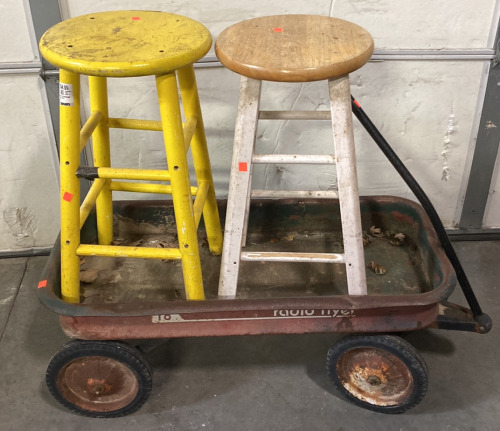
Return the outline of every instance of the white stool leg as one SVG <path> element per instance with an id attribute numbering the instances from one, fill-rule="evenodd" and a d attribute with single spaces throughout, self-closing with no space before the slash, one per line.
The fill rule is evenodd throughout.
<path id="1" fill-rule="evenodd" d="M 349 79 L 347 75 L 340 78 L 329 80 L 329 87 L 336 162 L 344 248 L 344 254 L 349 295 L 367 295 L 367 289 L 360 210 L 356 166 Z"/>
<path id="2" fill-rule="evenodd" d="M 261 81 L 248 78 L 243 76 L 241 79 L 237 118 L 235 132 L 227 208 L 224 232 L 224 239 L 218 292 L 219 298 L 232 298 L 236 296 L 240 259 L 246 213 L 249 209 L 249 195 L 250 197 L 252 159 L 256 137 L 260 98 Z"/>

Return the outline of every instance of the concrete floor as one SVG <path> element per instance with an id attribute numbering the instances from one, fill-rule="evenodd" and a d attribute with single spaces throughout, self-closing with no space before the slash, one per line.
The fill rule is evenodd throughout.
<path id="1" fill-rule="evenodd" d="M 428 394 L 421 404 L 403 415 L 386 415 L 370 412 L 351 405 L 340 399 L 328 380 L 325 369 L 325 353 L 338 337 L 334 334 L 180 339 L 147 343 L 147 356 L 154 368 L 153 392 L 149 400 L 136 414 L 118 419 L 90 419 L 71 414 L 53 400 L 45 385 L 44 378 L 46 367 L 52 355 L 66 340 L 58 324 L 57 316 L 39 304 L 35 291 L 46 257 L 17 258 L 0 260 L 0 361 L 2 372 L 0 387 L 0 429 L 6 431 L 27 429 L 50 430 L 220 430 L 405 430 L 498 430 L 500 419 L 500 381 L 498 323 L 500 319 L 500 292 L 498 288 L 500 242 L 455 242 L 455 246 L 483 308 L 494 320 L 494 329 L 487 335 L 436 330 L 425 330 L 409 334 L 405 337 L 421 352 L 429 367 L 430 379 Z M 462 303 L 458 290 L 451 299 Z"/>

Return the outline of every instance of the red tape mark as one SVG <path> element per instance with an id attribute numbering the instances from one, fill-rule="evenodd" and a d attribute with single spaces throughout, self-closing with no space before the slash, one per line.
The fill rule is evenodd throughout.
<path id="1" fill-rule="evenodd" d="M 38 289 L 43 288 L 45 288 L 47 285 L 48 280 L 43 280 L 39 282 L 38 285 Z"/>
<path id="2" fill-rule="evenodd" d="M 246 162 L 239 162 L 239 171 L 242 172 L 247 172 L 248 170 L 248 166 Z"/>
<path id="3" fill-rule="evenodd" d="M 353 101 L 355 105 L 359 108 L 361 108 L 361 105 L 357 102 L 358 101 L 354 99 Z"/>
<path id="4" fill-rule="evenodd" d="M 70 192 L 65 192 L 63 196 L 63 200 L 68 201 L 66 202 L 71 202 L 73 198 L 73 194 L 69 193 Z"/>
<path id="5" fill-rule="evenodd" d="M 135 16 L 131 18 L 132 20 L 136 21 L 141 20 L 141 18 L 137 16 Z"/>
<path id="6" fill-rule="evenodd" d="M 283 28 L 279 27 L 275 27 L 277 28 L 273 28 L 273 31 L 278 33 L 283 32 Z"/>

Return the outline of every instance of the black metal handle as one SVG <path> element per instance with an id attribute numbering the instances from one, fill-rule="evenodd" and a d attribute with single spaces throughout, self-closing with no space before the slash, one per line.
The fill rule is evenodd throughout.
<path id="1" fill-rule="evenodd" d="M 428 215 L 441 244 L 456 273 L 457 279 L 470 308 L 476 318 L 480 317 L 483 313 L 472 288 L 455 251 L 451 243 L 444 227 L 435 209 L 430 200 L 418 183 L 379 131 L 372 122 L 356 100 L 351 95 L 353 113 L 373 139 L 378 146 L 414 194 Z"/>

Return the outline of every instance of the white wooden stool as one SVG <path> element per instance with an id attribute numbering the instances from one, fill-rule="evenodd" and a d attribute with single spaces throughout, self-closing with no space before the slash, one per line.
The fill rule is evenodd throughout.
<path id="1" fill-rule="evenodd" d="M 241 75 L 240 95 L 236 125 L 228 200 L 219 288 L 219 298 L 236 298 L 240 261 L 323 262 L 345 263 L 349 295 L 365 295 L 367 291 L 354 145 L 350 91 L 348 74 L 364 65 L 373 53 L 373 40 L 366 30 L 350 22 L 330 17 L 309 15 L 279 15 L 252 19 L 233 25 L 222 32 L 216 42 L 216 53 L 220 61 L 229 69 Z M 317 196 L 322 192 L 251 191 L 252 167 L 255 163 L 320 164 L 336 164 L 338 181 L 338 198 L 340 202 L 344 248 L 344 254 L 320 253 L 243 252 L 251 197 L 298 197 Z M 254 154 L 258 119 L 312 119 L 325 118 L 324 113 L 297 111 L 259 111 L 261 80 L 285 82 L 303 82 L 327 80 L 329 89 L 335 155 Z"/>

